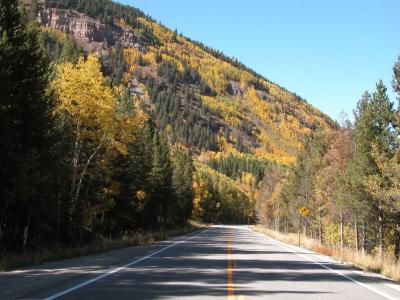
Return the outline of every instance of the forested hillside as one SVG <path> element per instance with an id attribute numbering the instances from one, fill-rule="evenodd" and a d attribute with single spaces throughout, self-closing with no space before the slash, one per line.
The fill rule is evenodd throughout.
<path id="1" fill-rule="evenodd" d="M 398 259 L 400 255 L 400 213 L 399 190 L 400 166 L 399 129 L 400 111 L 387 96 L 387 89 L 381 80 L 376 83 L 376 90 L 371 94 L 367 91 L 362 95 L 354 112 L 355 116 L 354 124 L 349 122 L 345 115 L 341 116 L 340 127 L 336 130 L 329 133 L 317 130 L 310 134 L 299 157 L 298 162 L 291 172 L 287 173 L 274 170 L 263 180 L 257 193 L 258 205 L 256 209 L 260 221 L 272 228 L 287 232 L 301 230 L 307 235 L 317 239 L 322 243 L 333 248 L 350 248 L 381 257 L 375 260 L 380 263 L 384 259 L 388 259 L 391 265 L 370 267 L 380 271 L 382 267 L 388 276 L 397 276 L 396 266 L 391 259 Z M 397 100 L 400 101 L 400 56 L 393 68 L 393 89 L 398 95 Z M 302 208 L 308 208 L 309 215 L 300 212 Z"/>
<path id="2" fill-rule="evenodd" d="M 31 249 L 86 242 L 102 237 L 120 237 L 141 230 L 154 230 L 184 226 L 189 218 L 207 222 L 249 223 L 256 220 L 254 195 L 259 183 L 271 170 L 288 168 L 295 164 L 304 139 L 316 128 L 329 131 L 334 125 L 330 119 L 295 95 L 270 82 L 237 61 L 199 43 L 191 41 L 159 24 L 136 9 L 107 1 L 68 1 L 4 1 L 1 8 L 2 52 L 2 135 L 0 238 L 3 251 Z"/>
<path id="3" fill-rule="evenodd" d="M 294 231 L 299 229 L 298 208 L 307 207 L 311 213 L 303 223 L 305 232 L 329 243 L 366 249 L 373 252 L 378 244 L 383 252 L 400 253 L 400 234 L 396 202 L 397 177 L 390 174 L 398 171 L 397 113 L 386 95 L 386 89 L 381 82 L 372 96 L 366 93 L 357 108 L 355 125 L 345 121 L 338 125 L 303 99 L 261 76 L 238 61 L 163 26 L 137 9 L 105 0 L 83 0 L 13 1 L 2 1 L 0 10 L 1 50 L 0 170 L 1 174 L 0 205 L 0 251 L 50 248 L 62 245 L 80 244 L 107 237 L 112 238 L 125 236 L 141 230 L 183 227 L 190 218 L 205 222 L 248 223 L 260 221 L 279 230 Z M 399 92 L 399 64 L 395 65 L 394 89 Z"/>

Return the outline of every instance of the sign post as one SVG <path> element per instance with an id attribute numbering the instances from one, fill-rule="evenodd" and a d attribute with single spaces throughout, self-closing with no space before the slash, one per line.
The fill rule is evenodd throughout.
<path id="1" fill-rule="evenodd" d="M 298 210 L 299 214 L 299 227 L 298 242 L 298 246 L 302 245 L 301 244 L 301 229 L 302 229 L 301 225 L 302 217 L 307 218 L 310 213 L 309 209 L 307 207 L 303 206 Z"/>

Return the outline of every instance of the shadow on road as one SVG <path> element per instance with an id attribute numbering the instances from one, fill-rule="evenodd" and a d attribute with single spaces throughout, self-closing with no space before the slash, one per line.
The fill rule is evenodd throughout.
<path id="1" fill-rule="evenodd" d="M 147 259 L 138 264 L 120 271 L 65 295 L 64 299 L 125 299 L 159 299 L 197 296 L 201 297 L 227 297 L 227 255 L 228 235 L 229 227 L 215 227 L 203 235 L 194 238 Z M 235 293 L 244 296 L 257 296 L 277 294 L 327 294 L 331 293 L 322 289 L 304 290 L 296 290 L 296 286 L 290 286 L 290 282 L 318 282 L 322 283 L 349 282 L 345 278 L 297 255 L 277 246 L 247 230 L 233 230 L 233 277 Z M 71 268 L 59 269 L 55 272 L 53 268 L 43 269 L 38 268 L 29 272 L 22 272 L 14 276 L 34 280 L 44 274 L 51 275 L 53 279 L 59 276 L 64 280 L 51 290 L 45 288 L 30 295 L 30 298 L 40 297 L 63 290 L 76 283 L 78 274 L 81 281 L 89 279 L 103 271 L 102 267 L 105 257 L 99 256 L 89 258 L 89 263 Z M 360 282 L 392 282 L 384 279 L 353 273 L 351 277 Z M 112 251 L 113 255 L 122 255 L 115 265 L 123 265 L 127 249 Z M 348 271 L 352 269 L 342 264 L 333 264 L 328 262 L 324 265 L 336 270 Z M 143 247 L 142 251 L 147 250 L 145 254 L 166 246 L 167 242 L 150 248 Z M 289 282 L 288 289 L 281 289 L 273 283 Z M 3 279 L 0 275 L 0 287 Z"/>

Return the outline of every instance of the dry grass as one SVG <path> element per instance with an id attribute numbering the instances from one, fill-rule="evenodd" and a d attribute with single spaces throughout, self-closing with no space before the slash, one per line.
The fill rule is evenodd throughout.
<path id="1" fill-rule="evenodd" d="M 163 240 L 164 236 L 163 232 L 139 232 L 116 239 L 109 239 L 105 238 L 83 245 L 51 249 L 43 249 L 39 251 L 14 254 L 12 253 L 0 254 L 0 271 L 6 271 L 50 261 L 60 260 L 70 258 L 93 254 L 104 252 L 111 250 L 116 249 L 139 245 L 149 244 L 154 242 Z M 190 221 L 188 226 L 181 228 L 167 231 L 166 235 L 166 239 L 191 232 L 198 229 L 203 228 L 207 226 L 191 221 Z"/>
<path id="2" fill-rule="evenodd" d="M 392 256 L 386 256 L 382 258 L 375 255 L 365 253 L 346 248 L 343 250 L 322 245 L 319 241 L 302 235 L 301 238 L 301 246 L 312 251 L 333 257 L 341 261 L 352 264 L 354 266 L 364 270 L 374 272 L 400 282 L 400 262 L 397 262 Z M 269 236 L 280 241 L 297 246 L 298 244 L 298 234 L 292 233 L 285 234 L 259 226 L 252 226 L 254 230 Z"/>

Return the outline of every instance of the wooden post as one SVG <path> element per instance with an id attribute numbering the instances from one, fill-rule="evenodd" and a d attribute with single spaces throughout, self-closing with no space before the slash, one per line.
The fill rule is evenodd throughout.
<path id="1" fill-rule="evenodd" d="M 299 229 L 298 242 L 298 246 L 302 245 L 301 244 L 301 215 L 299 215 Z"/>

